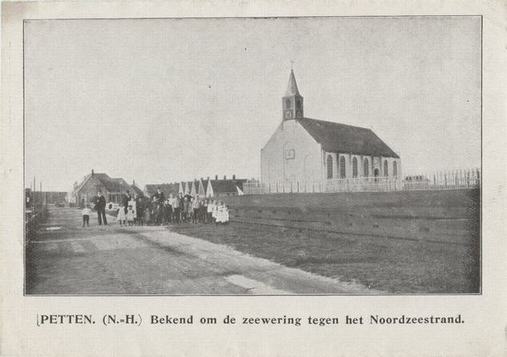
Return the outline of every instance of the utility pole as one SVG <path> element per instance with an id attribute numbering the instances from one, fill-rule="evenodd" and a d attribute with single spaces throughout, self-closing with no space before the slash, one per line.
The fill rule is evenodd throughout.
<path id="1" fill-rule="evenodd" d="M 33 183 L 32 198 L 32 212 L 35 212 L 35 199 L 36 183 L 36 179 L 34 175 Z"/>

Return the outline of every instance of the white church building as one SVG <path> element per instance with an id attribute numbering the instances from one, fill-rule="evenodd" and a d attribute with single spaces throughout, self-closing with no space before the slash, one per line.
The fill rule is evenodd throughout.
<path id="1" fill-rule="evenodd" d="M 382 177 L 396 178 L 401 176 L 401 161 L 399 156 L 370 129 L 321 120 L 311 119 L 304 116 L 303 98 L 299 92 L 293 70 L 291 70 L 287 91 L 282 99 L 283 119 L 278 127 L 261 151 L 261 181 L 264 186 L 292 184 L 303 185 L 318 183 L 325 185 L 342 181 L 358 181 L 362 178 L 371 178 L 378 181 Z"/>

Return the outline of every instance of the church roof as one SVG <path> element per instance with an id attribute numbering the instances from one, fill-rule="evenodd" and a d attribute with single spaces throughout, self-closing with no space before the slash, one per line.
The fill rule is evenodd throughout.
<path id="1" fill-rule="evenodd" d="M 298 89 L 295 77 L 293 70 L 291 70 L 287 90 L 285 94 L 286 98 L 288 96 L 295 96 L 293 95 L 301 96 Z"/>
<path id="2" fill-rule="evenodd" d="M 323 150 L 330 152 L 348 153 L 399 158 L 399 156 L 390 148 L 370 129 L 332 122 L 306 118 L 296 119 L 303 127 L 316 141 L 322 145 Z"/>

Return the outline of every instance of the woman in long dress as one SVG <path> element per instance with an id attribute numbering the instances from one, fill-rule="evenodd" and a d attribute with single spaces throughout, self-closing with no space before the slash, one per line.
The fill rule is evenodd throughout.
<path id="1" fill-rule="evenodd" d="M 216 225 L 218 223 L 217 221 L 218 207 L 218 203 L 217 201 L 213 201 L 212 218 Z"/>
<path id="2" fill-rule="evenodd" d="M 218 223 L 224 223 L 225 214 L 224 210 L 224 206 L 223 202 L 220 202 L 218 206 L 217 212 L 217 216 L 216 221 Z"/>

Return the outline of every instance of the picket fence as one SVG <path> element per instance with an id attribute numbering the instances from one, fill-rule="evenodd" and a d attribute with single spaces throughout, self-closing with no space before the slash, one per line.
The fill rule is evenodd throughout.
<path id="1" fill-rule="evenodd" d="M 350 178 L 330 179 L 319 181 L 284 181 L 265 183 L 254 181 L 247 182 L 243 184 L 243 190 L 244 194 L 296 193 L 343 192 L 380 192 L 401 191 L 424 190 L 447 190 L 452 189 L 475 188 L 480 187 L 481 177 L 481 173 L 480 169 L 467 169 L 465 170 L 457 170 L 437 172 L 430 174 L 425 174 L 405 175 L 404 178 L 398 177 L 366 177 Z"/>

